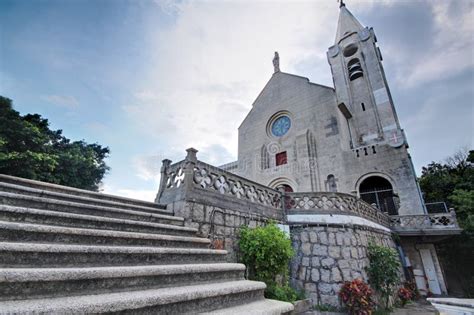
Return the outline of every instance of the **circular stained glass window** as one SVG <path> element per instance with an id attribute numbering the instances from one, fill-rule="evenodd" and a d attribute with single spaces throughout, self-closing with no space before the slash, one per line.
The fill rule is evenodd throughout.
<path id="1" fill-rule="evenodd" d="M 280 116 L 272 123 L 271 130 L 272 134 L 277 137 L 281 137 L 287 133 L 291 126 L 291 121 L 289 117 L 287 116 Z"/>

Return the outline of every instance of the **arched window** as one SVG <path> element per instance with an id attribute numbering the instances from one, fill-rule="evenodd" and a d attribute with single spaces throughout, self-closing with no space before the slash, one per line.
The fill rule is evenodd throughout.
<path id="1" fill-rule="evenodd" d="M 363 76 L 363 72 L 361 64 L 359 59 L 358 58 L 354 58 L 348 62 L 347 69 L 348 67 L 349 77 L 351 81 Z"/>
<path id="2" fill-rule="evenodd" d="M 337 192 L 337 186 L 336 179 L 334 175 L 331 174 L 327 176 L 327 190 L 330 192 Z"/>
<path id="3" fill-rule="evenodd" d="M 386 179 L 380 176 L 371 176 L 362 181 L 359 187 L 360 198 L 368 203 L 373 205 L 382 211 L 387 213 L 390 215 L 397 215 L 398 211 L 397 198 L 393 192 L 393 188 L 390 182 Z"/>
<path id="4" fill-rule="evenodd" d="M 266 145 L 263 145 L 261 149 L 260 164 L 262 170 L 267 169 L 270 167 L 270 159 L 267 147 Z"/>

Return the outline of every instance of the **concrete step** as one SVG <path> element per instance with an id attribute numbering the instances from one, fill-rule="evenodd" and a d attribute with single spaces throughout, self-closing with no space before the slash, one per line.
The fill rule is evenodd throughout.
<path id="1" fill-rule="evenodd" d="M 0 221 L 0 241 L 15 242 L 44 243 L 88 244 L 91 245 L 110 245 L 143 246 L 172 247 L 181 248 L 208 248 L 210 244 L 210 240 L 205 238 L 177 236 L 146 233 L 141 233 L 94 229 L 85 229 L 81 228 L 16 222 Z"/>
<path id="2" fill-rule="evenodd" d="M 152 202 L 145 201 L 128 198 L 85 190 L 38 181 L 27 179 L 6 175 L 0 174 L 0 182 L 23 186 L 48 191 L 61 193 L 71 195 L 79 196 L 96 199 L 116 202 L 120 203 L 146 207 L 156 208 L 158 210 L 164 210 L 167 208 L 163 205 L 159 205 Z"/>
<path id="3" fill-rule="evenodd" d="M 0 300 L 11 300 L 67 296 L 85 294 L 93 294 L 151 289 L 232 281 L 243 280 L 245 268 L 243 264 L 218 263 L 214 264 L 169 265 L 103 267 L 85 268 L 10 268 L 0 269 Z"/>
<path id="4" fill-rule="evenodd" d="M 119 209 L 130 210 L 153 213 L 157 214 L 172 215 L 171 211 L 154 206 L 155 207 L 140 205 L 142 204 L 135 205 L 131 203 L 125 203 L 117 201 L 105 200 L 96 198 L 73 195 L 69 193 L 51 191 L 28 187 L 29 186 L 18 185 L 6 183 L 0 181 L 0 191 L 3 192 L 13 193 L 28 196 L 40 197 L 65 201 L 77 203 L 93 205 L 97 206 L 110 207 Z"/>
<path id="5" fill-rule="evenodd" d="M 262 299 L 256 301 L 235 306 L 202 313 L 200 314 L 227 315 L 239 315 L 243 314 L 248 315 L 270 315 L 289 314 L 293 311 L 294 307 L 291 303 L 268 299 Z"/>
<path id="6" fill-rule="evenodd" d="M 80 214 L 99 216 L 139 221 L 179 225 L 184 225 L 184 219 L 182 218 L 169 215 L 157 214 L 132 210 L 119 209 L 111 207 L 98 206 L 94 205 L 72 202 L 40 197 L 4 192 L 0 192 L 0 203 L 6 205 L 42 209 L 53 211 L 57 211 Z"/>
<path id="7" fill-rule="evenodd" d="M 14 222 L 22 222 L 54 225 L 85 228 L 90 228 L 122 231 L 137 232 L 153 233 L 170 235 L 191 236 L 196 236 L 197 229 L 188 227 L 164 224 L 112 218 L 99 216 L 87 215 L 30 208 L 5 205 L 0 205 L 0 220 Z"/>
<path id="8" fill-rule="evenodd" d="M 115 266 L 148 265 L 185 264 L 224 262 L 227 251 L 223 250 L 179 248 L 143 247 L 133 246 L 117 246 L 73 245 L 30 243 L 0 242 L 0 267 L 8 268 L 9 267 L 21 268 L 34 267 L 66 267 L 95 266 Z"/>
<path id="9" fill-rule="evenodd" d="M 229 307 L 243 303 L 247 303 L 262 299 L 265 283 L 243 280 L 217 283 L 146 290 L 127 292 L 127 295 L 121 292 L 92 295 L 75 296 L 55 298 L 11 301 L 0 301 L 0 310 L 7 314 L 41 314 L 45 313 L 66 314 L 114 313 L 129 314 L 193 314 L 225 307 Z"/>

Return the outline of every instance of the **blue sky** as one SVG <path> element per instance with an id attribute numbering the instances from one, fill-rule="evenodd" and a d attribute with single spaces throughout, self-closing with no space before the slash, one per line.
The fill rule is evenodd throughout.
<path id="1" fill-rule="evenodd" d="M 112 169 L 103 182 L 105 192 L 152 200 L 157 190 L 161 160 L 166 157 L 176 161 L 184 157 L 186 148 L 193 146 L 199 150 L 198 158 L 217 165 L 234 160 L 237 154 L 237 128 L 249 110 L 253 101 L 272 74 L 273 51 L 279 51 L 282 71 L 305 76 L 315 83 L 333 85 L 325 53 L 334 40 L 338 10 L 337 1 L 204 1 L 192 2 L 124 0 L 14 1 L 2 0 L 0 4 L 0 94 L 13 99 L 15 108 L 22 113 L 39 113 L 50 120 L 52 128 L 63 129 L 66 136 L 75 140 L 83 139 L 111 147 L 111 155 L 108 162 Z M 401 123 L 407 134 L 411 152 L 417 172 L 432 160 L 440 161 L 462 147 L 474 148 L 474 39 L 474 16 L 473 1 L 450 1 L 350 1 L 346 5 L 363 24 L 374 27 L 384 59 L 384 65 Z"/>

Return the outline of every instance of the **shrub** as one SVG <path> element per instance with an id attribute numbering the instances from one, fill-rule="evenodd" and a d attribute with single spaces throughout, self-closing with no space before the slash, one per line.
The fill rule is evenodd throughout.
<path id="1" fill-rule="evenodd" d="M 386 310 L 389 306 L 389 300 L 393 293 L 394 288 L 399 282 L 399 273 L 400 263 L 398 255 L 394 249 L 383 246 L 377 245 L 373 243 L 369 243 L 368 249 L 369 265 L 366 269 L 369 277 L 369 282 L 374 289 L 379 293 L 384 303 Z"/>
<path id="2" fill-rule="evenodd" d="M 243 226 L 240 231 L 240 238 L 239 242 L 241 262 L 247 266 L 248 275 L 249 279 L 266 282 L 267 286 L 265 293 L 266 297 L 280 300 L 293 302 L 299 298 L 299 294 L 288 285 L 288 265 L 294 253 L 289 237 L 273 223 L 270 223 L 264 227 L 259 227 L 252 229 Z"/>
<path id="3" fill-rule="evenodd" d="M 275 283 L 275 284 L 268 285 L 266 290 L 265 293 L 265 297 L 272 299 L 289 302 L 296 302 L 294 301 L 305 299 L 305 295 L 301 292 L 297 291 L 292 288 L 287 284 L 281 285 Z"/>
<path id="4" fill-rule="evenodd" d="M 398 290 L 398 296 L 403 307 L 404 306 L 412 299 L 412 294 L 410 290 L 406 288 L 403 287 Z"/>
<path id="5" fill-rule="evenodd" d="M 270 284 L 274 282 L 277 275 L 279 275 L 286 279 L 288 272 L 288 265 L 290 260 L 294 254 L 289 237 L 272 222 L 264 227 L 259 227 L 252 229 L 244 226 L 240 231 L 240 238 L 239 243 L 240 249 L 241 261 L 247 266 L 250 278 Z"/>
<path id="6" fill-rule="evenodd" d="M 373 292 L 369 286 L 363 280 L 359 279 L 354 280 L 349 282 L 349 281 L 344 282 L 339 293 L 340 300 L 345 306 L 350 314 L 357 315 L 368 315 L 372 314 L 374 305 L 375 305 L 374 301 L 372 300 Z"/>
<path id="7" fill-rule="evenodd" d="M 405 281 L 403 285 L 404 285 L 404 288 L 410 291 L 411 295 L 411 300 L 417 300 L 420 298 L 420 294 L 415 282 L 416 281 Z"/>

